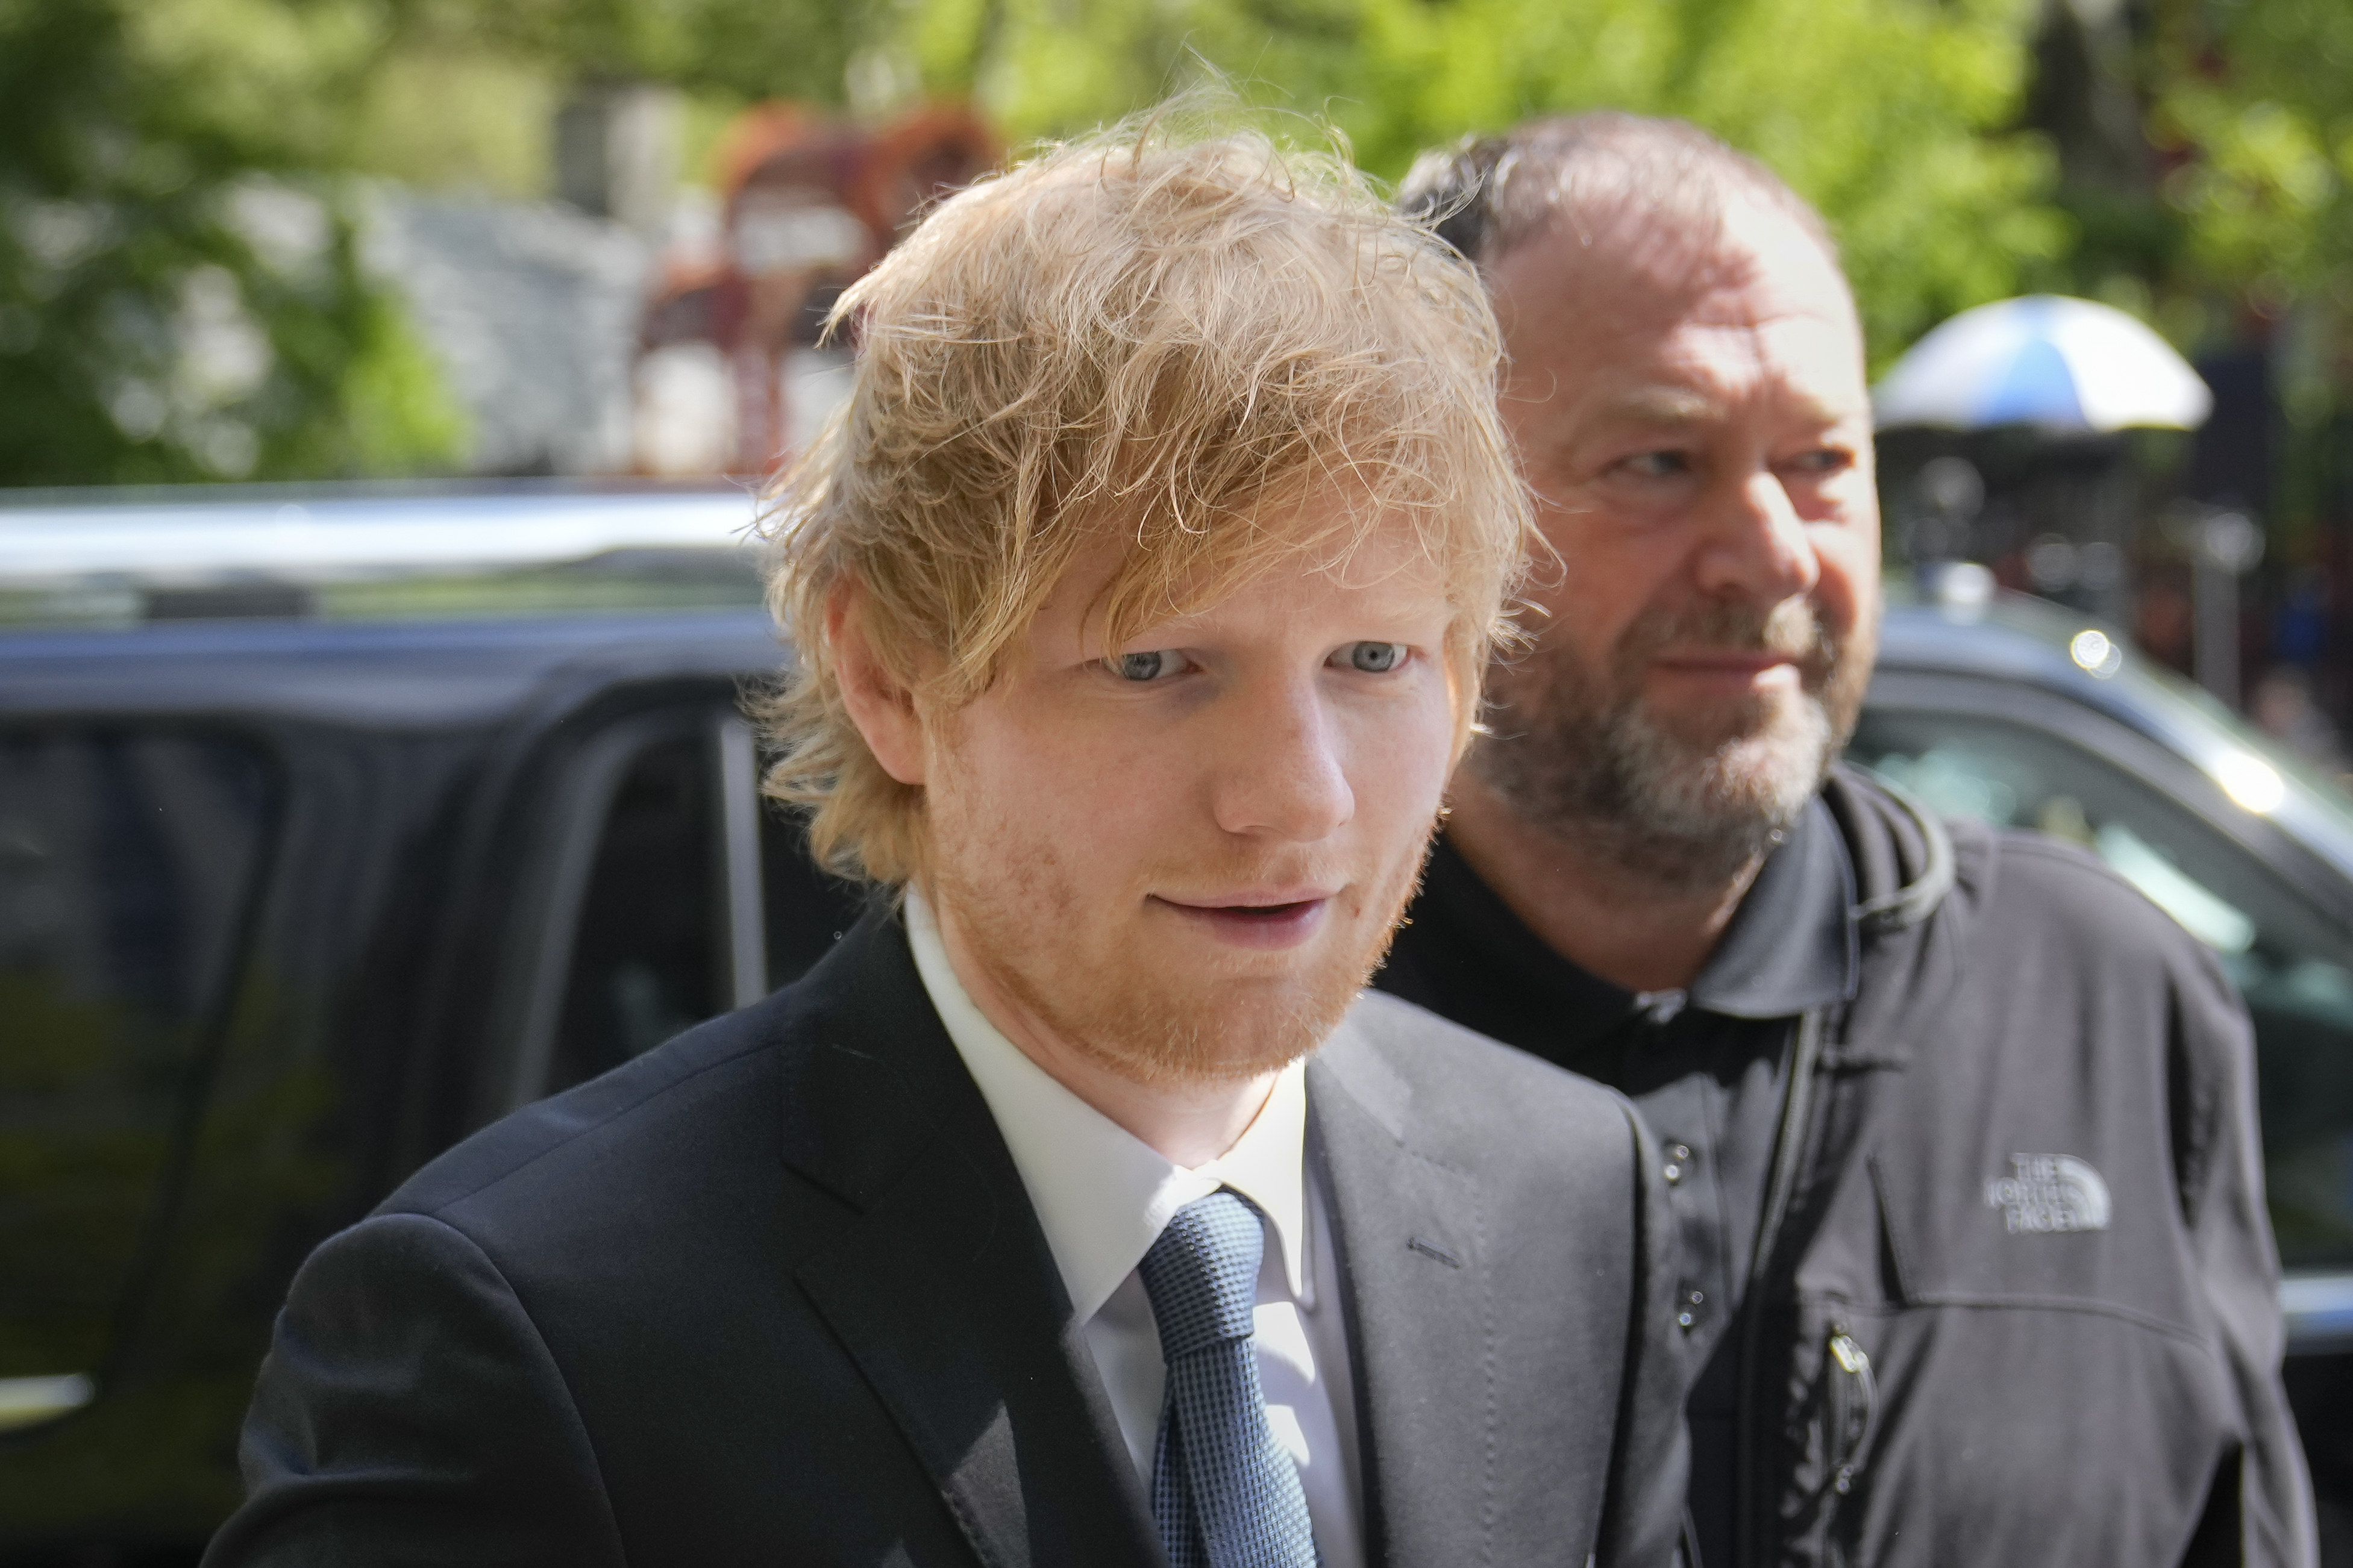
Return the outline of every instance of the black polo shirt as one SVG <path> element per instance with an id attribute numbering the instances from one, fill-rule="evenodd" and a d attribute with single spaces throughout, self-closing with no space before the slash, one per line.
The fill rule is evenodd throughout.
<path id="1" fill-rule="evenodd" d="M 1660 1143 L 1683 1259 L 1677 1311 L 1692 1354 L 1693 1510 L 1704 1562 L 1728 1561 L 1737 1392 L 1736 1340 L 1727 1335 L 1753 1259 L 1781 1111 L 1788 1050 L 1801 1014 L 1853 997 L 1860 955 L 1853 872 L 1842 837 L 1826 805 L 1817 797 L 1767 861 L 1689 992 L 1629 993 L 1559 956 L 1517 919 L 1442 837 L 1377 985 L 1467 1026 L 1617 1088 L 1633 1100 Z"/>

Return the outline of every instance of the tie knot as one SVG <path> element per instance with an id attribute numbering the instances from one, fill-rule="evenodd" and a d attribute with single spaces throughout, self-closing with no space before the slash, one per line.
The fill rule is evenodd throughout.
<path id="1" fill-rule="evenodd" d="M 1165 1362 L 1170 1363 L 1209 1345 L 1254 1334 L 1253 1308 L 1265 1237 L 1257 1208 L 1230 1190 L 1222 1189 L 1184 1206 L 1173 1217 L 1138 1266 L 1155 1316 Z"/>

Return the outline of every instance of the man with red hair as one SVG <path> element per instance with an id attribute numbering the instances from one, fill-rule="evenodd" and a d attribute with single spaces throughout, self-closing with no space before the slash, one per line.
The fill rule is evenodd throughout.
<path id="1" fill-rule="evenodd" d="M 1284 154 L 1251 136 L 1183 141 L 1159 126 L 1063 148 L 944 202 L 844 298 L 863 325 L 855 397 L 776 496 L 772 595 L 798 657 L 763 713 L 774 753 L 768 791 L 807 808 L 815 854 L 877 889 L 869 912 L 803 981 L 469 1139 L 304 1264 L 279 1324 L 241 1448 L 251 1495 L 214 1546 L 211 1563 L 1116 1568 L 1665 1567 L 1683 1507 L 1683 1443 L 1657 1155 L 1618 1096 L 1363 988 L 1410 892 L 1530 536 L 1493 399 L 1497 335 L 1475 281 L 1337 158 Z"/>

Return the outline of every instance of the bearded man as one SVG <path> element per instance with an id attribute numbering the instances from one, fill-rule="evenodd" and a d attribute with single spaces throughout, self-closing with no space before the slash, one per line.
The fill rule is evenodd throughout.
<path id="1" fill-rule="evenodd" d="M 249 1500 L 213 1546 L 211 1563 L 897 1564 L 930 1568 L 1356 1568 L 1367 1564 L 1662 1564 L 1673 1552 L 1683 1485 L 1679 1380 L 1659 1160 L 1621 1098 L 1385 997 L 1359 997 L 1413 885 L 1530 531 L 1493 400 L 1498 341 L 1476 281 L 1336 160 L 1147 132 L 1060 149 L 947 201 L 843 300 L 861 342 L 852 399 L 779 497 L 772 597 L 798 647 L 798 668 L 768 709 L 774 794 L 806 805 L 818 856 L 878 887 L 874 908 L 804 981 L 475 1135 L 314 1255 L 293 1284 L 245 1432 Z"/>
<path id="2" fill-rule="evenodd" d="M 1423 161 L 1405 194 L 1479 268 L 1505 331 L 1504 410 L 1558 567 L 1536 585 L 1535 648 L 1493 673 L 1488 728 L 1453 784 L 1448 828 L 1381 983 L 1401 995 L 1630 1093 L 1658 1136 L 1683 1255 L 1676 1316 L 1689 1354 L 1693 1532 L 1704 1568 L 1826 1563 L 1961 1565 L 2309 1563 L 2314 1546 L 2308 1486 L 2281 1387 L 2275 1256 L 2263 1203 L 2247 1022 L 2212 955 L 2090 858 L 2037 837 L 1946 824 L 1833 762 L 1855 721 L 1873 658 L 1880 563 L 1869 405 L 1858 317 L 1822 221 L 1766 169 L 1682 123 L 1606 115 L 1539 122 Z"/>

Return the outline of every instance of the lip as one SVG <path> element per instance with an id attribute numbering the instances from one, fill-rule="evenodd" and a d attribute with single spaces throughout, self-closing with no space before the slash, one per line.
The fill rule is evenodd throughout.
<path id="1" fill-rule="evenodd" d="M 1329 912 L 1335 894 L 1320 888 L 1269 890 L 1245 890 L 1182 900 L 1155 895 L 1151 900 L 1200 928 L 1218 940 L 1237 947 L 1278 950 L 1299 946 L 1320 931 Z"/>

